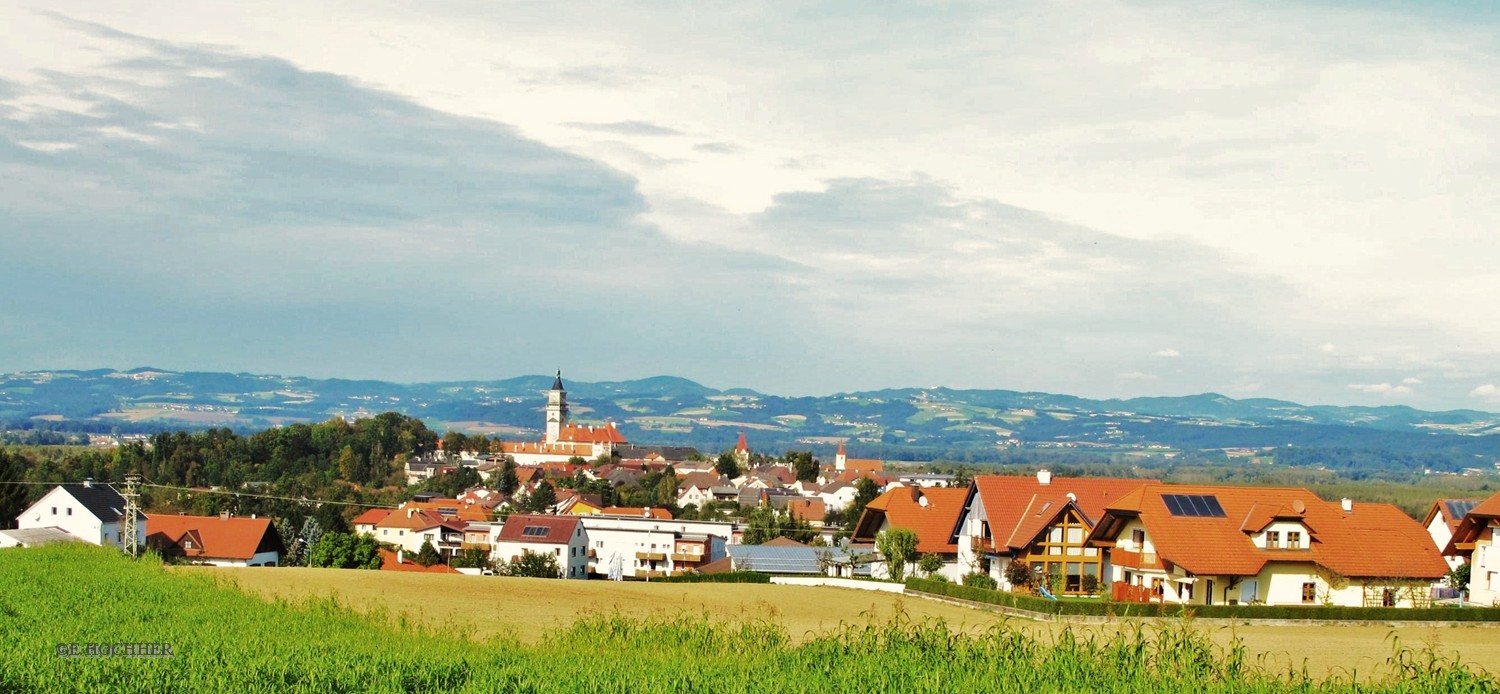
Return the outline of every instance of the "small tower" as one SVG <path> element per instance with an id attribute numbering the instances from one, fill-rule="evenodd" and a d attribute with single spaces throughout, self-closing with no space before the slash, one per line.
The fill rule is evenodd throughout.
<path id="1" fill-rule="evenodd" d="M 735 459 L 738 465 L 742 470 L 748 467 L 750 459 L 750 452 L 744 432 L 742 430 L 739 434 L 738 442 L 734 452 Z"/>
<path id="2" fill-rule="evenodd" d="M 549 393 L 546 409 L 546 434 L 545 443 L 550 444 L 556 444 L 560 438 L 563 427 L 567 425 L 568 419 L 568 409 L 564 387 L 559 372 Z"/>
<path id="3" fill-rule="evenodd" d="M 845 470 L 847 460 L 845 444 L 841 442 L 836 453 L 834 467 L 835 465 L 835 470 L 841 472 Z"/>

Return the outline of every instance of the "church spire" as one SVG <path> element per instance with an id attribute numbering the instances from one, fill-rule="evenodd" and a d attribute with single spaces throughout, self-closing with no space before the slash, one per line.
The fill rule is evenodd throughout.
<path id="1" fill-rule="evenodd" d="M 556 378 L 552 387 L 551 390 L 556 391 L 561 391 L 565 390 L 561 379 L 560 370 L 558 370 L 557 373 Z"/>

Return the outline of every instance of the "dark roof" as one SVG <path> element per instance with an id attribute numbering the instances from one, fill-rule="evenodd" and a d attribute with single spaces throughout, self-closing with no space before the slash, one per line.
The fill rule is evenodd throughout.
<path id="1" fill-rule="evenodd" d="M 569 544 L 579 522 L 579 516 L 558 516 L 513 514 L 505 522 L 498 536 L 498 541 L 556 544 Z"/>
<path id="2" fill-rule="evenodd" d="M 59 486 L 77 500 L 85 509 L 105 523 L 117 522 L 121 520 L 125 506 L 125 499 L 111 487 L 95 484 L 87 486 L 83 484 L 64 484 Z M 137 510 L 137 520 L 143 520 L 147 517 Z"/>
<path id="3" fill-rule="evenodd" d="M 561 391 L 565 390 L 560 375 L 560 370 L 559 370 L 551 390 L 556 391 Z"/>

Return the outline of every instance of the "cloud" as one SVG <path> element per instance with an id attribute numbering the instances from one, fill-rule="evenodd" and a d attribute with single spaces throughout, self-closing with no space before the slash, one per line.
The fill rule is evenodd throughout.
<path id="1" fill-rule="evenodd" d="M 1408 394 L 1412 392 L 1411 388 L 1405 385 L 1393 385 L 1389 383 L 1376 383 L 1372 384 L 1350 384 L 1349 388 L 1363 393 L 1385 395 L 1399 395 Z"/>
<path id="2" fill-rule="evenodd" d="M 743 152 L 744 148 L 734 144 L 725 142 L 706 142 L 694 145 L 694 150 L 701 152 L 713 154 L 737 154 Z"/>
<path id="3" fill-rule="evenodd" d="M 1162 349 L 1154 352 L 1152 356 L 1163 358 L 1176 358 L 1181 357 L 1181 353 L 1175 349 L 1168 348 L 1166 349 Z"/>
<path id="4" fill-rule="evenodd" d="M 1337 346 L 1331 343 L 1324 343 L 1319 347 L 1319 351 L 1324 354 L 1330 355 L 1334 355 L 1339 353 Z"/>
<path id="5" fill-rule="evenodd" d="M 1402 380 L 1402 384 L 1407 385 L 1420 385 L 1424 383 L 1422 379 L 1414 377 L 1407 377 Z"/>
<path id="6" fill-rule="evenodd" d="M 1472 398 L 1476 398 L 1491 402 L 1500 402 L 1500 388 L 1492 383 L 1487 383 L 1474 388 L 1467 394 Z"/>
<path id="7" fill-rule="evenodd" d="M 602 123 L 571 122 L 564 125 L 579 130 L 629 136 L 680 136 L 685 134 L 677 129 L 641 121 L 618 121 Z"/>

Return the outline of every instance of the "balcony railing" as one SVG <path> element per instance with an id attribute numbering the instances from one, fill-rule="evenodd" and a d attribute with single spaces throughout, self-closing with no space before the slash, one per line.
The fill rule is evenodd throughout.
<path id="1" fill-rule="evenodd" d="M 651 571 L 643 569 L 639 569 L 635 571 L 635 576 L 638 578 L 661 578 L 667 575 L 665 571 Z"/>
<path id="2" fill-rule="evenodd" d="M 702 554 L 683 553 L 675 553 L 671 555 L 672 561 L 678 563 L 693 563 L 700 562 L 704 559 Z"/>
<path id="3" fill-rule="evenodd" d="M 1140 569 L 1164 569 L 1160 559 L 1156 553 L 1137 552 L 1117 549 L 1112 549 L 1109 554 L 1111 564 L 1122 567 Z"/>
<path id="4" fill-rule="evenodd" d="M 667 557 L 667 554 L 663 552 L 636 552 L 636 559 L 640 561 L 665 561 Z"/>

